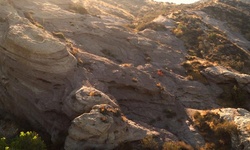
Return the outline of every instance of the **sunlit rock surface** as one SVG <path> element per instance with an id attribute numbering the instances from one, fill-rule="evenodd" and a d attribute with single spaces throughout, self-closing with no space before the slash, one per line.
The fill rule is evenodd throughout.
<path id="1" fill-rule="evenodd" d="M 214 62 L 209 65 L 205 65 L 209 58 L 200 58 L 197 64 L 201 65 L 201 71 L 197 71 L 198 79 L 191 77 L 184 65 L 190 54 L 186 48 L 186 41 L 173 34 L 173 29 L 179 26 L 173 15 L 178 7 L 167 3 L 159 3 L 148 0 L 81 0 L 42 0 L 36 1 L 26 0 L 0 1 L 0 108 L 31 124 L 32 128 L 48 133 L 51 137 L 52 142 L 64 145 L 61 141 L 66 141 L 64 146 L 66 150 L 79 150 L 87 148 L 112 149 L 124 142 L 135 141 L 142 139 L 147 135 L 155 135 L 160 142 L 181 140 L 195 147 L 204 145 L 205 141 L 201 134 L 193 126 L 186 109 L 208 109 L 221 108 L 217 101 L 223 93 L 228 85 L 244 90 L 244 98 L 249 98 L 250 84 L 249 74 L 229 69 Z M 212 18 L 206 12 L 191 9 L 182 13 L 192 14 L 196 18 L 200 18 L 207 26 L 202 27 L 205 31 L 208 26 L 212 26 L 225 33 L 230 41 L 234 43 L 248 56 L 249 41 L 239 33 L 231 32 L 230 28 L 224 28 L 223 22 Z M 156 16 L 149 22 L 164 27 L 164 30 L 156 30 L 149 28 L 139 31 L 128 26 L 137 24 L 144 15 L 163 7 L 169 9 L 169 14 Z M 233 118 L 239 126 L 242 138 L 241 142 L 246 148 L 249 134 L 245 132 L 246 127 L 241 125 L 244 121 L 243 116 Z M 249 69 L 246 62 L 245 72 Z M 245 109 L 244 114 L 249 113 Z M 203 41 L 206 45 L 208 41 Z"/>

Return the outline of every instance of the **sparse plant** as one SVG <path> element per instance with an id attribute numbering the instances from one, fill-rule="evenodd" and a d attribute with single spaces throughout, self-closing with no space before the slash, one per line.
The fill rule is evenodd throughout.
<path id="1" fill-rule="evenodd" d="M 152 22 L 148 23 L 142 23 L 135 28 L 139 31 L 143 31 L 145 29 L 151 29 L 157 31 L 165 31 L 168 29 L 162 24 L 160 24 L 155 22 Z"/>
<path id="2" fill-rule="evenodd" d="M 204 114 L 202 114 L 198 112 L 197 112 L 193 115 L 194 121 L 194 125 L 199 129 L 200 133 L 208 144 L 201 148 L 199 149 L 202 150 L 219 149 L 223 148 L 223 150 L 226 149 L 231 149 L 231 136 L 237 134 L 237 126 L 232 122 L 227 121 L 221 118 L 220 118 L 219 114 L 211 112 L 207 112 Z"/>
<path id="3" fill-rule="evenodd" d="M 156 85 L 161 91 L 165 89 L 164 88 L 161 83 L 157 83 Z"/>
<path id="4" fill-rule="evenodd" d="M 91 91 L 89 94 L 89 96 L 97 96 L 101 97 L 101 93 L 97 91 Z"/>
<path id="5" fill-rule="evenodd" d="M 171 141 L 169 142 L 165 142 L 163 146 L 163 150 L 193 150 L 195 149 L 191 146 L 182 141 L 174 142 L 175 141 Z"/>
<path id="6" fill-rule="evenodd" d="M 209 33 L 208 36 L 209 39 L 212 40 L 216 40 L 217 34 L 213 32 L 214 33 Z"/>
<path id="7" fill-rule="evenodd" d="M 3 150 L 9 147 L 8 146 L 8 145 L 5 137 L 2 137 L 0 140 L 0 149 Z"/>
<path id="8" fill-rule="evenodd" d="M 247 91 L 243 89 L 236 84 L 230 84 L 232 85 L 222 86 L 222 88 L 224 92 L 219 96 L 218 103 L 219 104 L 225 107 L 234 107 L 238 108 L 239 107 L 248 109 L 246 104 L 248 99 L 248 95 Z"/>
<path id="9" fill-rule="evenodd" d="M 101 117 L 100 120 L 105 123 L 108 123 L 108 121 L 107 117 L 103 116 L 105 117 Z"/>
<path id="10" fill-rule="evenodd" d="M 28 131 L 26 132 L 20 132 L 20 135 L 16 137 L 13 139 L 8 139 L 8 140 L 5 138 L 4 137 L 0 139 L 0 149 L 3 150 L 46 150 L 46 146 L 44 142 L 41 138 L 36 132 Z"/>
<path id="11" fill-rule="evenodd" d="M 210 25 L 205 24 L 201 19 L 201 18 L 194 15 L 182 13 L 177 13 L 174 18 L 176 22 L 178 22 L 177 26 L 171 31 L 184 42 L 187 49 L 189 55 L 193 56 L 215 63 L 215 62 L 223 66 L 230 67 L 238 71 L 245 73 L 249 72 L 249 61 L 249 56 L 236 44 L 229 40 L 225 34 L 217 29 Z M 191 75 L 193 80 L 196 80 L 201 77 L 198 72 L 190 71 L 189 76 L 191 72 L 194 75 Z M 203 30 L 205 26 L 206 30 Z"/>
<path id="12" fill-rule="evenodd" d="M 156 141 L 152 135 L 149 135 L 147 136 L 141 140 L 142 147 L 145 149 L 152 150 L 157 150 L 159 147 L 158 143 Z"/>
<path id="13" fill-rule="evenodd" d="M 119 146 L 114 149 L 115 150 L 133 150 L 134 149 L 131 143 L 132 142 L 125 142 L 127 143 L 122 143 L 118 145 Z"/>
<path id="14" fill-rule="evenodd" d="M 215 150 L 216 148 L 215 144 L 213 143 L 206 143 L 204 146 L 199 148 L 199 150 Z"/>

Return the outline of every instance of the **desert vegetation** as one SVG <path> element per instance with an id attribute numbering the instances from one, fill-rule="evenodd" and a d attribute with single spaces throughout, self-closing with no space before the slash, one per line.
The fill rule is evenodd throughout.
<path id="1" fill-rule="evenodd" d="M 249 5 L 245 5 L 245 3 L 238 1 L 232 1 L 220 0 L 218 4 L 216 5 L 211 5 L 202 9 L 205 12 L 209 14 L 214 18 L 224 21 L 226 21 L 230 28 L 234 30 L 234 31 L 238 31 L 244 35 L 249 41 L 250 39 L 250 32 L 249 30 L 250 26 L 249 13 L 250 15 L 249 9 L 250 11 Z"/>
<path id="2" fill-rule="evenodd" d="M 46 150 L 46 146 L 44 142 L 39 135 L 35 132 L 31 131 L 26 131 L 28 132 L 20 132 L 19 136 L 17 136 L 13 138 L 8 138 L 2 137 L 0 140 L 0 149 L 3 150 Z"/>
<path id="3" fill-rule="evenodd" d="M 221 85 L 222 88 L 224 92 L 220 95 L 217 101 L 218 103 L 219 104 L 224 107 L 243 108 L 249 110 L 249 108 L 247 104 L 248 102 L 249 96 L 248 92 L 238 85 L 236 84 L 232 84 L 228 85 L 229 84 L 225 85 Z"/>
<path id="4" fill-rule="evenodd" d="M 196 112 L 194 115 L 194 124 L 197 129 L 198 127 L 198 129 L 200 133 L 204 138 L 205 142 L 206 140 L 206 144 L 205 146 L 200 148 L 200 150 L 208 150 L 217 149 L 224 150 L 233 149 L 232 144 L 231 138 L 234 136 L 237 136 L 238 131 L 237 130 L 237 126 L 232 122 L 227 121 L 222 118 L 220 118 L 219 114 L 211 112 L 207 112 L 202 114 L 200 112 Z"/>
<path id="5" fill-rule="evenodd" d="M 244 52 L 233 43 L 228 40 L 224 34 L 210 26 L 202 22 L 200 18 L 194 15 L 184 15 L 181 13 L 176 15 L 176 20 L 178 23 L 177 27 L 173 31 L 174 34 L 185 42 L 185 46 L 187 47 L 189 55 L 198 57 L 204 59 L 208 60 L 215 63 L 220 64 L 223 66 L 227 66 L 239 71 L 243 72 L 248 70 L 250 65 L 249 64 L 248 58 Z"/>
<path id="6" fill-rule="evenodd" d="M 141 140 L 141 148 L 145 150 L 194 150 L 194 148 L 190 145 L 182 141 L 172 141 L 162 142 L 164 143 L 160 142 L 157 142 L 154 138 L 153 136 L 146 136 L 145 138 Z"/>

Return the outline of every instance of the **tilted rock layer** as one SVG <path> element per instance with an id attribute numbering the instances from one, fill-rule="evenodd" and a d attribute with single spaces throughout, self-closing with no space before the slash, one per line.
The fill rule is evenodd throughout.
<path id="1" fill-rule="evenodd" d="M 248 67 L 249 61 L 249 41 L 246 34 L 241 33 L 229 26 L 225 27 L 221 20 L 211 18 L 212 14 L 205 5 L 222 8 L 232 4 L 222 1 L 209 1 L 194 4 L 185 11 L 175 11 L 185 6 L 166 3 L 160 3 L 149 0 L 98 0 L 66 0 L 62 1 L 54 0 L 44 0 L 38 1 L 24 0 L 20 1 L 12 0 L 0 0 L 0 108 L 30 123 L 33 128 L 50 134 L 52 142 L 57 143 L 61 140 L 65 141 L 65 150 L 72 150 L 93 148 L 100 149 L 112 149 L 124 142 L 140 140 L 147 135 L 157 135 L 160 142 L 182 140 L 195 147 L 205 145 L 205 140 L 194 127 L 186 111 L 187 108 L 198 109 L 211 109 L 223 107 L 216 101 L 231 90 L 235 90 L 231 97 L 239 107 L 238 98 L 248 99 L 250 95 Z M 187 15 L 200 20 L 201 31 L 207 32 L 212 29 L 221 34 L 219 42 L 226 43 L 230 51 L 215 51 L 210 53 L 227 55 L 234 48 L 247 58 L 239 64 L 244 72 L 236 71 L 228 66 L 212 60 L 201 51 L 192 57 L 192 49 L 186 49 L 189 41 L 173 33 L 183 34 L 186 28 L 177 19 L 179 14 L 179 18 Z M 240 141 L 245 147 L 249 147 L 249 134 L 244 135 L 245 126 L 239 128 L 242 136 Z M 247 17 L 247 9 L 240 3 L 234 10 L 231 5 L 229 12 L 237 9 Z M 193 66 L 191 75 L 184 63 L 188 58 Z M 210 45 L 209 40 L 204 40 L 197 43 L 201 45 Z M 234 117 L 236 124 L 240 126 L 242 118 Z M 238 94 L 239 89 L 243 89 L 244 97 Z M 235 62 L 242 57 L 237 55 Z M 189 21 L 188 22 L 196 26 L 195 22 Z M 244 107 L 249 110 L 249 104 Z M 192 45 L 197 46 L 195 41 Z"/>

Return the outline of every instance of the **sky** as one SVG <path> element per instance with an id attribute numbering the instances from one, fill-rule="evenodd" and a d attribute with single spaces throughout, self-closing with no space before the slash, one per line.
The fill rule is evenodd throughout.
<path id="1" fill-rule="evenodd" d="M 156 0 L 154 1 L 167 2 L 172 2 L 178 4 L 182 3 L 185 4 L 197 2 L 199 0 Z"/>

